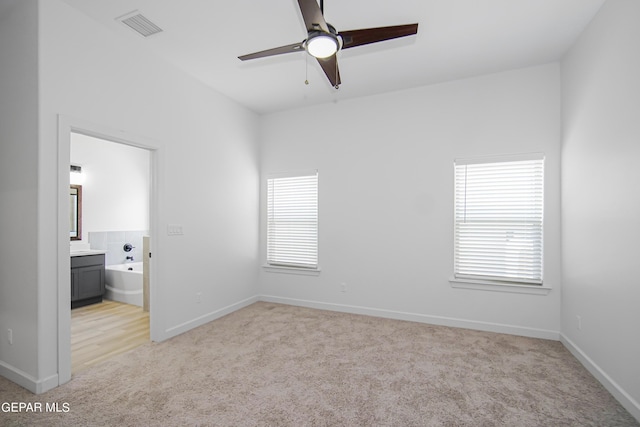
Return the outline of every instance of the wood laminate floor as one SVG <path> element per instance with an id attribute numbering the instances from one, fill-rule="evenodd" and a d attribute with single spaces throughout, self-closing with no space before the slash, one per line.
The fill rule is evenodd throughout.
<path id="1" fill-rule="evenodd" d="M 149 313 L 143 311 L 141 307 L 112 301 L 104 300 L 103 302 L 71 310 L 71 344 L 72 374 L 97 363 L 134 348 L 145 343 L 150 340 L 149 327 Z"/>

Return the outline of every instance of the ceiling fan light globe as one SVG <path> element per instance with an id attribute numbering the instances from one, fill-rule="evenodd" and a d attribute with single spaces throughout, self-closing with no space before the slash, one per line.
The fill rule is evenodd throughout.
<path id="1" fill-rule="evenodd" d="M 336 37 L 330 34 L 320 33 L 309 38 L 306 43 L 306 50 L 313 57 L 322 59 L 327 58 L 335 54 L 338 49 L 338 42 Z"/>

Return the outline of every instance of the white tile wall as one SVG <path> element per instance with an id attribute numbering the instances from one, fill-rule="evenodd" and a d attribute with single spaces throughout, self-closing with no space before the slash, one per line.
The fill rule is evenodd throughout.
<path id="1" fill-rule="evenodd" d="M 143 236 L 147 235 L 149 231 L 143 230 L 137 230 L 135 231 L 120 231 L 98 232 L 89 232 L 89 241 L 91 249 L 106 250 L 106 265 L 121 264 L 127 263 L 132 261 L 126 260 L 126 256 L 133 256 L 133 262 L 142 262 L 142 243 Z M 124 245 L 128 243 L 132 245 L 134 249 L 128 253 L 124 251 Z"/>

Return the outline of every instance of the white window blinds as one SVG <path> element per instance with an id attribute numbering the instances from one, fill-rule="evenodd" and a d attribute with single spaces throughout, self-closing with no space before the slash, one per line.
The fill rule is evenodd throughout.
<path id="1" fill-rule="evenodd" d="M 267 265 L 280 266 L 311 268 L 317 268 L 318 262 L 317 242 L 318 238 L 318 176 L 316 171 L 310 175 L 269 178 L 267 182 Z"/>
<path id="2" fill-rule="evenodd" d="M 474 279 L 529 284 L 542 284 L 543 278 L 543 188 L 544 156 L 539 154 L 478 162 L 477 160 L 457 160 L 455 166 L 454 277 L 464 279 Z"/>

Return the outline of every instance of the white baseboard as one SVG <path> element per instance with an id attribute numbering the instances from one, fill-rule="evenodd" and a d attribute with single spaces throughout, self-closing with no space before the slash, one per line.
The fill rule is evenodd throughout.
<path id="1" fill-rule="evenodd" d="M 278 303 L 347 313 L 358 314 L 437 325 L 500 333 L 537 338 L 553 340 L 559 341 L 559 332 L 555 331 L 525 327 L 502 324 L 428 315 L 357 306 L 312 301 L 279 297 L 266 295 L 259 296 L 261 301 Z"/>
<path id="2" fill-rule="evenodd" d="M 52 389 L 59 385 L 58 377 L 57 373 L 41 380 L 38 380 L 27 373 L 4 362 L 0 361 L 0 376 L 4 377 L 26 389 L 35 394 L 40 394 Z"/>
<path id="3" fill-rule="evenodd" d="M 640 422 L 640 404 L 632 397 L 601 368 L 581 349 L 564 334 L 560 334 L 560 341 L 581 363 L 615 398 L 634 418 Z"/>
<path id="4" fill-rule="evenodd" d="M 179 335 L 192 329 L 210 322 L 233 312 L 250 305 L 260 300 L 258 296 L 254 296 L 198 317 L 189 321 L 169 328 L 165 330 L 162 337 L 157 341 L 163 341 L 172 337 Z"/>

